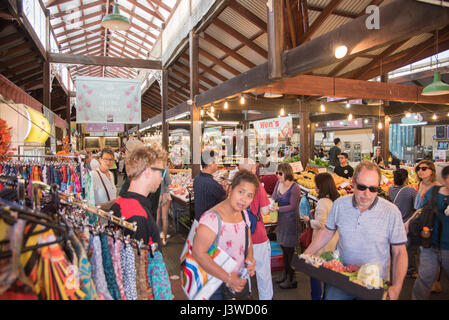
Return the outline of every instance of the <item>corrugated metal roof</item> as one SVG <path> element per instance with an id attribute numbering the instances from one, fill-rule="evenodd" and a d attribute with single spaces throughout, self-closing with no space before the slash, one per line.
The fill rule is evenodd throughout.
<path id="1" fill-rule="evenodd" d="M 237 2 L 246 8 L 254 14 L 259 18 L 265 22 L 267 22 L 267 12 L 266 1 L 264 0 L 237 0 Z"/>
<path id="2" fill-rule="evenodd" d="M 226 8 L 219 16 L 218 18 L 232 28 L 237 31 L 241 34 L 248 38 L 252 37 L 260 31 L 259 28 L 252 23 L 247 20 L 243 18 L 230 8 Z"/>

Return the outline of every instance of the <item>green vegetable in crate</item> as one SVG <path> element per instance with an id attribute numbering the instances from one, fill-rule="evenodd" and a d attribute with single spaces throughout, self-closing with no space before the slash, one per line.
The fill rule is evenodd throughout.
<path id="1" fill-rule="evenodd" d="M 326 261 L 328 262 L 333 260 L 334 258 L 334 256 L 333 251 L 330 251 L 322 253 L 320 257 Z"/>

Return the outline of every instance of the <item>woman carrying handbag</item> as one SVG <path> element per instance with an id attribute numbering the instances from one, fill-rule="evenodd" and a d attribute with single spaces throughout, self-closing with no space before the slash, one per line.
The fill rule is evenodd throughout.
<path id="1" fill-rule="evenodd" d="M 249 276 L 255 275 L 255 262 L 253 258 L 253 251 L 249 226 L 250 225 L 248 215 L 245 210 L 250 205 L 259 186 L 258 178 L 249 171 L 242 170 L 235 175 L 231 185 L 231 189 L 228 198 L 223 201 L 202 215 L 196 233 L 192 249 L 193 256 L 200 266 L 209 274 L 221 280 L 223 283 L 208 300 L 241 299 L 250 299 L 250 291 Z M 216 264 L 208 252 L 218 233 L 220 235 L 218 243 L 219 247 L 223 250 L 237 262 L 236 267 L 229 273 Z M 249 273 L 246 279 L 240 275 L 241 271 L 245 269 Z M 219 215 L 222 223 L 219 231 L 217 215 Z"/>
<path id="2" fill-rule="evenodd" d="M 321 173 L 315 176 L 315 188 L 319 199 L 316 206 L 313 220 L 306 216 L 302 217 L 302 220 L 306 223 L 310 223 L 310 225 L 313 230 L 312 240 L 325 225 L 330 211 L 334 201 L 340 196 L 337 190 L 333 177 L 328 173 Z M 322 294 L 322 286 L 321 281 L 311 277 L 310 279 L 311 289 L 311 296 L 312 300 L 321 300 Z M 338 233 L 336 233 L 329 243 L 316 254 L 320 255 L 325 252 L 334 251 L 338 241 Z"/>

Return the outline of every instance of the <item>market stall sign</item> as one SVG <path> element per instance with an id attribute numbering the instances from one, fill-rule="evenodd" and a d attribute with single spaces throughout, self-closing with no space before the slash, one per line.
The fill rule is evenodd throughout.
<path id="1" fill-rule="evenodd" d="M 254 128 L 257 136 L 264 136 L 262 135 L 271 136 L 276 136 L 279 138 L 291 138 L 293 135 L 292 121 L 292 117 L 281 117 L 264 120 L 258 121 L 254 121 Z"/>
<path id="2" fill-rule="evenodd" d="M 90 77 L 77 77 L 76 84 L 76 95 L 77 123 L 91 124 L 106 123 L 137 124 L 141 124 L 141 81 L 137 79 L 123 79 Z"/>
<path id="3" fill-rule="evenodd" d="M 84 131 L 87 132 L 115 132 L 115 133 L 124 131 L 124 124 L 85 124 Z"/>

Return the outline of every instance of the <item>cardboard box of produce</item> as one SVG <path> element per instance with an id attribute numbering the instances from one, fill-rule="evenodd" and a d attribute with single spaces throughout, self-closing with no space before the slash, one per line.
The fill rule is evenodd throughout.
<path id="1" fill-rule="evenodd" d="M 305 262 L 305 260 L 301 259 L 296 255 L 294 255 L 292 263 L 293 267 L 297 270 L 317 279 L 346 292 L 351 295 L 364 300 L 382 300 L 384 293 L 384 288 L 376 289 L 369 289 L 365 287 L 355 283 L 349 280 L 349 277 L 337 272 L 321 266 L 317 268 Z"/>

